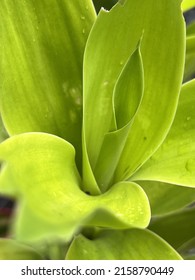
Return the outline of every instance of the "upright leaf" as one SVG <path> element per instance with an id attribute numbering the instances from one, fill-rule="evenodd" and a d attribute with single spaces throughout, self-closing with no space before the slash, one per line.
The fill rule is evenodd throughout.
<path id="1" fill-rule="evenodd" d="M 143 99 L 139 110 L 133 122 L 130 133 L 117 168 L 115 182 L 127 178 L 154 152 L 164 139 L 169 129 L 175 113 L 182 78 L 184 59 L 184 24 L 180 7 L 181 1 L 169 0 L 170 1 L 141 0 L 136 1 L 128 0 L 124 3 L 120 2 L 109 12 L 101 10 L 90 34 L 86 47 L 84 59 L 84 111 L 83 132 L 85 135 L 86 152 L 92 169 L 93 170 L 97 161 L 103 142 L 105 134 L 109 132 L 113 125 L 113 119 L 112 102 L 113 90 L 119 75 L 124 64 L 135 49 L 138 42 L 144 30 L 143 40 L 141 46 L 141 52 L 143 59 L 143 66 L 145 75 L 144 80 L 145 87 Z"/>
<path id="2" fill-rule="evenodd" d="M 180 5 L 181 1 L 154 1 L 142 1 L 143 15 L 137 16 L 136 20 L 140 22 L 141 17 L 143 21 L 143 27 L 144 33 L 141 51 L 143 60 L 144 72 L 144 94 L 140 109 L 136 116 L 117 169 L 115 178 L 116 180 L 128 178 L 132 174 L 145 162 L 163 141 L 169 130 L 176 111 L 180 88 L 183 74 L 185 42 L 184 24 L 181 12 Z M 144 3 L 149 6 L 144 8 Z M 136 26 L 139 26 L 136 21 Z"/>
<path id="3" fill-rule="evenodd" d="M 69 1 L 63 0 L 59 1 L 53 0 L 22 0 L 18 2 L 10 0 L 2 0 L 0 3 L 1 31 L 0 42 L 0 57 L 1 63 L 0 67 L 1 85 L 1 112 L 7 131 L 12 135 L 25 132 L 38 131 L 51 133 L 62 137 L 70 142 L 76 147 L 78 160 L 81 161 L 81 132 L 82 110 L 82 65 L 84 49 L 87 37 L 95 18 L 94 8 L 91 0 L 75 0 Z"/>
<path id="4" fill-rule="evenodd" d="M 143 93 L 143 68 L 141 56 L 140 51 L 140 45 L 138 47 L 129 59 L 127 63 L 121 73 L 117 81 L 114 89 L 113 100 L 113 110 L 114 118 L 113 131 L 109 132 L 105 134 L 104 138 L 96 164 L 94 168 L 94 174 L 98 184 L 100 188 L 103 192 L 112 185 L 113 181 L 113 176 L 122 152 L 124 148 L 132 122 L 139 108 L 142 99 Z"/>

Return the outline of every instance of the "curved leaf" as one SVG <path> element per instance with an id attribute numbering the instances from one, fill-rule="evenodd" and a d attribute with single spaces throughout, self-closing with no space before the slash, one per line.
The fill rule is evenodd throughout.
<path id="1" fill-rule="evenodd" d="M 140 50 L 139 45 L 138 47 L 129 59 L 127 63 L 122 71 L 116 84 L 114 89 L 113 100 L 113 104 L 114 122 L 113 131 L 106 134 L 104 138 L 96 164 L 94 168 L 94 175 L 101 190 L 103 192 L 110 187 L 113 183 L 113 176 L 122 152 L 125 145 L 128 134 L 133 120 L 137 112 L 141 102 L 143 94 L 143 69 Z"/>
<path id="2" fill-rule="evenodd" d="M 67 254 L 66 259 L 71 260 L 177 260 L 181 259 L 178 253 L 162 239 L 153 233 L 147 230 L 131 229 L 133 230 L 119 231 L 103 231 L 93 237 L 89 239 L 81 235 L 75 238 L 71 245 Z"/>
<path id="3" fill-rule="evenodd" d="M 42 258 L 34 249 L 25 245 L 19 243 L 13 240 L 9 239 L 0 239 L 0 260 L 41 260 Z"/>
<path id="4" fill-rule="evenodd" d="M 188 83 L 183 85 L 182 89 L 178 108 L 176 116 L 173 124 L 168 136 L 165 141 L 162 145 L 152 157 L 142 166 L 140 170 L 134 174 L 131 180 L 149 180 L 160 181 L 175 184 L 186 186 L 195 187 L 195 141 L 195 93 L 195 80 Z"/>
<path id="5" fill-rule="evenodd" d="M 138 184 L 143 188 L 147 195 L 150 202 L 152 216 L 162 215 L 179 210 L 180 209 L 195 202 L 195 189 L 193 188 L 189 188 L 181 186 L 168 184 L 160 182 L 150 181 L 139 181 Z"/>
<path id="6" fill-rule="evenodd" d="M 183 244 L 194 237 L 195 235 L 195 208 L 191 208 L 168 215 L 162 217 L 153 221 L 149 227 L 149 228 L 163 238 L 168 242 L 175 248 L 177 249 Z"/>
<path id="7" fill-rule="evenodd" d="M 132 121 L 136 114 L 139 108 L 143 95 L 143 90 L 144 86 L 143 83 L 144 79 L 143 74 L 143 68 L 142 59 L 140 51 L 140 42 L 137 48 L 131 56 L 127 62 L 120 75 L 115 85 L 113 96 L 113 104 L 114 118 L 118 129 L 122 128 Z"/>
<path id="8" fill-rule="evenodd" d="M 144 93 L 143 100 L 138 113 L 135 118 L 124 149 L 116 172 L 115 180 L 126 179 L 132 175 L 154 152 L 163 141 L 169 130 L 176 111 L 178 99 L 183 73 L 185 36 L 184 29 L 184 24 L 180 9 L 180 1 L 154 1 L 141 1 L 139 8 L 142 6 L 142 15 L 138 15 L 136 9 L 136 21 L 132 26 L 133 29 L 137 29 L 138 25 L 137 21 L 143 24 L 144 33 L 141 51 L 143 60 L 144 72 Z M 170 18 L 174 21 L 174 24 L 171 23 Z M 178 56 L 176 60 L 176 52 Z M 147 7 L 144 6 L 146 2 Z"/>
<path id="9" fill-rule="evenodd" d="M 146 227 L 150 220 L 150 208 L 148 199 L 141 187 L 134 183 L 130 182 L 121 182 L 113 186 L 112 189 L 100 196 L 90 196 L 86 194 L 80 189 L 81 181 L 77 171 L 74 159 L 74 149 L 72 145 L 62 139 L 52 135 L 41 133 L 27 133 L 12 137 L 4 142 L 0 146 L 0 159 L 4 162 L 0 176 L 0 191 L 8 195 L 18 198 L 18 207 L 15 213 L 14 225 L 12 230 L 17 239 L 28 241 L 34 241 L 44 238 L 63 238 L 68 241 L 72 236 L 81 226 L 85 225 L 102 226 L 114 228 Z"/>
<path id="10" fill-rule="evenodd" d="M 0 7 L 1 22 L 2 26 L 0 44 L 1 62 L 0 72 L 3 83 L 1 83 L 1 112 L 6 128 L 11 135 L 27 132 L 36 131 L 46 132 L 60 136 L 72 143 L 75 147 L 77 151 L 78 160 L 81 161 L 81 132 L 82 110 L 82 65 L 84 49 L 87 37 L 95 18 L 94 8 L 91 0 L 75 0 L 69 1 L 41 0 L 33 0 L 21 1 L 17 4 L 11 0 L 1 0 Z"/>
<path id="11" fill-rule="evenodd" d="M 131 227 L 143 228 L 147 227 L 150 221 L 151 214 L 150 211 L 150 207 L 148 199 L 145 193 L 142 188 L 138 185 L 134 183 L 130 182 L 119 182 L 110 189 L 105 193 L 100 196 L 96 196 L 91 198 L 93 203 L 96 204 L 96 211 L 93 215 L 91 221 L 89 221 L 89 225 L 100 226 L 113 228 L 133 228 Z"/>
<path id="12" fill-rule="evenodd" d="M 112 107 L 112 101 L 113 90 L 123 65 L 134 50 L 144 30 L 144 34 L 141 49 L 145 78 L 145 89 L 142 103 L 133 123 L 129 136 L 118 165 L 115 178 L 115 182 L 128 178 L 143 162 L 147 160 L 162 142 L 167 134 L 174 116 L 177 105 L 178 97 L 183 74 L 184 54 L 184 23 L 180 7 L 180 1 L 170 0 L 172 1 L 138 0 L 139 1 L 128 0 L 123 4 L 119 3 L 109 12 L 101 11 L 91 31 L 86 47 L 84 59 L 84 119 L 83 126 L 85 137 L 87 151 L 92 170 L 97 160 L 103 141 L 105 134 L 109 132 L 112 125 L 113 118 Z M 175 56 L 177 53 L 177 60 Z"/>

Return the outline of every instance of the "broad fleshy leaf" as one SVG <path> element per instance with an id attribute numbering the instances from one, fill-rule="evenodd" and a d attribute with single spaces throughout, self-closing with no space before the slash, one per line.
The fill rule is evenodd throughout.
<path id="1" fill-rule="evenodd" d="M 132 175 L 154 152 L 163 141 L 169 130 L 176 111 L 183 72 L 184 56 L 184 24 L 180 9 L 180 1 L 154 1 L 142 1 L 140 5 L 144 11 L 142 11 L 142 20 L 140 20 L 141 16 L 137 15 L 135 24 L 132 25 L 132 28 L 138 27 L 142 22 L 144 31 L 141 50 L 143 60 L 144 72 L 144 93 L 143 100 L 138 113 L 135 118 L 121 158 L 116 173 L 115 180 L 126 179 Z M 174 23 L 173 25 L 170 19 L 173 19 Z M 176 59 L 176 52 L 178 55 Z"/>
<path id="2" fill-rule="evenodd" d="M 69 207 L 69 210 L 64 209 L 64 213 L 63 217 L 70 215 L 69 220 L 72 220 L 72 234 L 82 226 L 97 226 L 111 228 L 121 229 L 134 227 L 143 228 L 147 227 L 150 219 L 150 210 L 146 195 L 138 185 L 130 185 L 125 182 L 124 185 L 120 184 L 114 187 L 107 193 L 98 197 L 91 197 L 87 196 L 84 198 L 77 196 L 76 202 L 72 199 L 72 208 Z M 66 239 L 71 237 L 71 233 L 67 238 L 67 233 L 70 222 L 68 223 L 67 218 L 64 218 L 64 224 L 65 230 L 63 229 L 55 223 L 55 227 L 50 223 L 35 215 L 32 210 L 27 206 L 25 206 L 25 210 L 20 207 L 17 224 L 14 227 L 14 232 L 17 232 L 17 238 L 24 240 L 35 240 L 41 237 L 44 238 L 50 237 L 50 239 L 54 237 L 62 237 Z M 81 213 L 77 213 L 79 208 Z M 35 225 L 39 225 L 39 227 L 35 227 Z M 71 210 L 74 206 L 74 211 Z"/>
<path id="3" fill-rule="evenodd" d="M 143 188 L 147 195 L 150 202 L 151 208 L 152 216 L 155 216 L 167 214 L 171 212 L 173 212 L 183 208 L 195 202 L 195 189 L 193 188 L 189 188 L 181 186 L 152 181 L 139 181 L 138 184 Z"/>
<path id="4" fill-rule="evenodd" d="M 89 225 L 116 228 L 130 228 L 132 227 L 145 228 L 148 224 L 150 220 L 150 208 L 148 199 L 141 187 L 134 183 L 130 182 L 121 182 L 113 186 L 112 189 L 100 196 L 90 196 L 86 194 L 80 189 L 81 181 L 77 171 L 74 159 L 75 152 L 73 146 L 64 140 L 52 135 L 41 133 L 27 133 L 12 137 L 4 142 L 0 146 L 0 159 L 3 163 L 0 178 L 0 191 L 8 195 L 18 198 L 18 206 L 15 212 L 15 222 L 12 230 L 18 239 L 28 241 L 34 241 L 44 238 L 63 238 L 68 241 L 76 231 L 83 225 Z"/>
<path id="5" fill-rule="evenodd" d="M 190 81 L 190 82 L 183 85 L 181 92 L 179 104 L 175 119 L 168 136 L 165 141 L 162 145 L 157 151 L 141 168 L 130 180 L 147 180 L 160 181 L 184 186 L 195 187 L 195 144 L 195 93 L 195 80 Z"/>
<path id="6" fill-rule="evenodd" d="M 42 258 L 42 256 L 37 253 L 34 249 L 23 244 L 21 244 L 13 240 L 9 239 L 0 239 L 0 260 L 41 260 Z"/>
<path id="7" fill-rule="evenodd" d="M 182 6 L 183 11 L 190 10 L 188 9 L 195 8 L 195 4 L 194 0 L 183 0 L 182 5 Z"/>
<path id="8" fill-rule="evenodd" d="M 93 237 L 89 239 L 82 235 L 77 236 L 72 243 L 67 254 L 66 259 L 71 260 L 77 259 L 78 260 L 177 260 L 181 259 L 180 255 L 168 244 L 157 235 L 147 230 L 131 229 L 133 230 L 119 231 L 103 231 Z"/>
<path id="9" fill-rule="evenodd" d="M 12 135 L 27 132 L 39 131 L 54 134 L 64 138 L 73 144 L 77 151 L 77 158 L 80 163 L 81 160 L 81 132 L 82 110 L 82 66 L 84 49 L 88 35 L 95 18 L 94 8 L 91 0 L 73 0 L 69 1 L 63 0 L 59 1 L 51 0 L 22 0 L 16 3 L 11 0 L 1 0 L 0 5 L 1 26 L 0 53 L 1 64 L 0 68 L 1 84 L 1 112 L 7 131 Z"/>
<path id="10" fill-rule="evenodd" d="M 166 240 L 170 244 L 175 248 L 177 249 L 186 242 L 191 239 L 195 237 L 195 208 L 190 208 L 192 209 L 188 209 L 159 218 L 154 220 L 149 227 L 150 229 Z"/>

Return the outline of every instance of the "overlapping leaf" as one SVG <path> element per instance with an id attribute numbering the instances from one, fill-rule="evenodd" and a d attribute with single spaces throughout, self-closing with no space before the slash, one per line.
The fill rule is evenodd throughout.
<path id="1" fill-rule="evenodd" d="M 129 131 L 131 127 L 132 122 L 139 108 L 142 99 L 143 93 L 143 68 L 140 51 L 140 45 L 132 55 L 125 66 L 121 73 L 117 82 L 114 89 L 113 100 L 113 112 L 114 116 L 113 125 L 113 131 L 106 134 L 104 138 L 98 159 L 94 168 L 94 174 L 97 181 L 98 185 L 103 192 L 112 185 L 113 181 L 113 175 L 116 168 L 122 152 L 126 142 Z"/>
<path id="2" fill-rule="evenodd" d="M 67 240 L 83 225 L 89 225 L 116 228 L 146 227 L 150 220 L 150 209 L 148 199 L 141 187 L 134 183 L 130 182 L 121 182 L 113 186 L 112 189 L 100 196 L 90 196 L 84 193 L 80 188 L 81 184 L 74 160 L 74 149 L 72 145 L 62 139 L 52 135 L 41 133 L 26 133 L 11 138 L 3 142 L 0 146 L 0 159 L 4 162 L 0 176 L 0 188 L 2 193 L 16 197 L 18 200 L 18 208 L 15 215 L 13 230 L 18 239 L 29 241 L 38 240 L 42 238 L 51 238 L 61 237 Z"/>
<path id="3" fill-rule="evenodd" d="M 177 252 L 163 240 L 159 237 L 153 233 L 147 230 L 131 229 L 133 230 L 121 231 L 103 231 L 93 237 L 87 238 L 82 235 L 80 235 L 74 239 L 67 254 L 66 259 L 71 260 L 75 259 L 80 260 L 165 260 L 177 260 L 181 258 Z"/>
<path id="4" fill-rule="evenodd" d="M 177 113 L 169 134 L 163 144 L 159 149 L 141 168 L 132 178 L 132 180 L 149 180 L 160 181 L 175 184 L 186 186 L 195 187 L 195 144 L 195 93 L 195 79 L 186 84 L 182 87 L 180 99 L 178 108 Z"/>
<path id="5" fill-rule="evenodd" d="M 51 133 L 62 137 L 72 143 L 77 151 L 77 158 L 80 163 L 81 160 L 81 132 L 82 110 L 82 66 L 84 49 L 87 37 L 95 18 L 94 8 L 91 0 L 79 0 L 65 1 L 45 0 L 41 1 L 37 0 L 22 0 L 17 4 L 11 0 L 0 0 L 1 30 L 0 59 L 1 59 L 0 73 L 1 79 L 1 112 L 7 130 L 12 135 L 24 132 L 38 131 Z"/>
<path id="6" fill-rule="evenodd" d="M 89 162 L 93 170 L 96 164 L 103 142 L 105 134 L 109 132 L 113 125 L 112 99 L 114 86 L 124 64 L 135 49 L 138 42 L 143 32 L 143 38 L 141 46 L 141 50 L 145 75 L 144 80 L 145 84 L 143 101 L 132 125 L 130 133 L 117 168 L 115 181 L 128 178 L 156 149 L 163 140 L 169 129 L 175 113 L 181 83 L 184 60 L 184 24 L 181 13 L 180 6 L 181 1 L 158 1 L 152 0 L 139 1 L 128 0 L 123 4 L 119 3 L 109 12 L 101 10 L 90 34 L 87 44 L 84 59 L 84 120 L 83 125 L 85 137 L 86 147 L 85 151 L 88 156 Z M 90 192 L 90 182 L 88 188 Z"/>

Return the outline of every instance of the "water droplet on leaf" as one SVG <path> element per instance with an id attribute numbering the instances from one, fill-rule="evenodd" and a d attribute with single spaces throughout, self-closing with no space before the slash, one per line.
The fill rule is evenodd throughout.
<path id="1" fill-rule="evenodd" d="M 109 82 L 108 81 L 104 81 L 103 84 L 103 86 L 108 86 Z"/>

